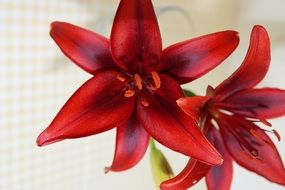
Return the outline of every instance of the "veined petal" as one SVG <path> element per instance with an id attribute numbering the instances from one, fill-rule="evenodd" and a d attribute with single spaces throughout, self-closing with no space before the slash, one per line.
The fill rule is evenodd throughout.
<path id="1" fill-rule="evenodd" d="M 261 129 L 251 122 L 230 116 L 224 116 L 217 121 L 220 127 L 222 136 L 227 149 L 236 162 L 243 167 L 264 177 L 273 182 L 283 185 L 285 185 L 285 169 L 279 154 L 275 146 L 269 137 Z M 234 133 L 229 130 L 230 127 L 234 128 L 236 132 Z M 242 138 L 244 140 L 237 140 L 237 137 L 241 139 Z M 248 146 L 250 148 L 246 148 L 244 145 Z M 245 144 L 248 143 L 248 145 Z"/>
<path id="2" fill-rule="evenodd" d="M 181 98 L 177 100 L 177 103 L 182 110 L 187 114 L 193 118 L 197 123 L 199 120 L 201 110 L 205 104 L 210 98 L 206 96 L 192 96 L 194 97 L 186 98 Z"/>
<path id="3" fill-rule="evenodd" d="M 222 107 L 232 112 L 255 118 L 256 117 L 265 118 L 265 119 L 277 117 L 285 115 L 285 90 L 274 88 L 264 88 L 262 89 L 252 89 L 244 91 L 239 92 L 228 98 L 221 103 L 219 103 Z"/>
<path id="4" fill-rule="evenodd" d="M 217 66 L 229 56 L 234 50 L 238 46 L 239 40 L 238 33 L 234 31 L 224 31 L 222 32 L 214 33 L 189 40 L 175 44 L 167 48 L 163 51 L 162 58 L 162 63 L 160 66 L 160 70 L 169 74 L 182 84 L 192 81 L 196 79 L 205 74 Z"/>
<path id="5" fill-rule="evenodd" d="M 154 139 L 173 150 L 194 158 L 210 164 L 221 164 L 222 160 L 220 155 L 204 136 L 190 117 L 181 110 L 177 105 L 176 100 L 183 96 L 182 88 L 171 78 L 165 75 L 161 75 L 161 87 L 154 93 L 156 94 L 148 96 L 149 105 L 145 106 L 139 103 L 137 106 L 139 121 Z"/>
<path id="6" fill-rule="evenodd" d="M 37 140 L 37 145 L 42 146 L 66 139 L 83 137 L 103 132 L 119 125 L 126 121 L 132 113 L 134 105 L 134 97 L 126 98 L 122 92 L 124 84 L 116 78 L 118 74 L 117 72 L 110 71 L 108 72 L 102 72 L 97 74 L 80 87 L 66 103 L 49 126 L 41 133 Z"/>
<path id="7" fill-rule="evenodd" d="M 203 178 L 207 173 L 211 167 L 210 165 L 204 164 L 194 159 L 190 159 L 186 166 L 181 173 L 180 173 L 175 177 L 162 183 L 160 186 L 161 190 L 182 190 L 190 188 Z"/>
<path id="8" fill-rule="evenodd" d="M 115 60 L 118 65 L 125 69 L 133 72 L 148 71 L 153 71 L 160 62 L 161 53 L 162 49 L 162 45 L 160 33 L 158 25 L 153 6 L 151 0 L 121 0 L 115 18 L 111 34 L 111 48 L 112 54 Z"/>
<path id="9" fill-rule="evenodd" d="M 212 142 L 217 149 L 221 154 L 223 156 L 224 160 L 223 164 L 219 166 L 212 166 L 206 176 L 206 182 L 208 189 L 209 190 L 230 190 L 233 174 L 233 161 L 230 154 L 228 153 L 224 144 L 221 136 L 217 130 L 213 127 L 212 126 L 209 132 L 208 138 L 210 142 Z"/>
<path id="10" fill-rule="evenodd" d="M 138 121 L 135 113 L 133 113 L 133 115 L 123 124 L 117 127 L 116 149 L 112 165 L 110 167 L 106 168 L 106 172 L 111 171 L 121 171 L 129 169 L 136 165 L 142 158 L 144 155 L 146 151 L 149 144 L 149 136 L 148 134 Z"/>
<path id="11" fill-rule="evenodd" d="M 68 23 L 62 22 L 53 22 L 51 25 L 51 29 L 50 34 L 51 36 L 65 55 L 71 59 L 75 63 L 80 67 L 91 74 L 94 74 L 97 70 L 115 68 L 116 66 L 113 61 L 110 50 L 109 40 L 102 36 L 98 34 L 79 27 Z"/>
<path id="12" fill-rule="evenodd" d="M 268 34 L 266 30 L 261 26 L 254 26 L 251 35 L 249 48 L 246 56 L 242 64 L 236 72 L 235 72 L 215 89 L 215 92 L 219 99 L 222 100 L 238 91 L 249 88 L 253 87 L 259 83 L 263 79 L 267 72 L 269 67 L 270 61 L 270 42 Z"/>

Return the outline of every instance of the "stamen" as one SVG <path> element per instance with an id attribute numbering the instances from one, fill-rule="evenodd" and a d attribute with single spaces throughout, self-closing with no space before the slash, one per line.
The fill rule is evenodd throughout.
<path id="1" fill-rule="evenodd" d="M 255 137 L 258 138 L 260 137 L 258 136 L 256 131 L 253 129 L 249 129 L 250 134 Z"/>
<path id="2" fill-rule="evenodd" d="M 146 107 L 150 106 L 149 105 L 149 102 L 144 98 L 141 98 L 141 103 Z"/>
<path id="3" fill-rule="evenodd" d="M 258 157 L 258 151 L 257 150 L 253 150 L 252 149 L 251 154 L 254 158 Z"/>
<path id="4" fill-rule="evenodd" d="M 153 71 L 152 73 L 151 71 L 152 78 L 154 82 L 156 90 L 157 89 L 159 89 L 161 85 L 161 81 L 159 76 L 158 73 Z"/>
<path id="5" fill-rule="evenodd" d="M 265 125 L 271 127 L 272 127 L 272 124 L 265 119 L 264 118 L 260 118 L 260 122 L 261 122 Z"/>
<path id="6" fill-rule="evenodd" d="M 224 109 L 219 109 L 220 112 L 226 115 L 232 116 L 233 115 L 234 115 L 232 112 Z"/>
<path id="7" fill-rule="evenodd" d="M 262 141 L 267 144 L 271 146 L 272 146 L 272 143 L 271 143 L 267 140 L 263 138 L 260 134 L 258 134 L 256 130 L 252 129 L 249 129 L 250 134 L 253 135 L 253 136 L 261 141 Z M 281 137 L 277 131 L 273 130 L 260 129 L 264 131 L 264 132 L 268 132 L 273 133 L 277 138 L 279 142 L 281 139 Z"/>
<path id="8" fill-rule="evenodd" d="M 122 82 L 124 82 L 126 79 L 123 75 L 119 74 L 118 73 L 117 78 L 118 80 Z"/>
<path id="9" fill-rule="evenodd" d="M 279 142 L 281 141 L 281 137 L 279 133 L 275 130 L 272 130 L 272 131 L 277 138 Z"/>
<path id="10" fill-rule="evenodd" d="M 134 77 L 136 86 L 137 86 L 139 90 L 142 90 L 143 86 L 142 84 L 142 80 L 140 76 L 137 74 L 135 74 Z"/>
<path id="11" fill-rule="evenodd" d="M 268 132 L 273 133 L 276 137 L 278 141 L 281 141 L 281 137 L 279 133 L 275 130 L 274 129 L 272 130 L 261 129 L 265 132 Z M 254 136 L 262 140 L 267 143 L 267 142 L 258 135 L 255 131 L 256 130 L 250 129 L 250 133 Z"/>
<path id="12" fill-rule="evenodd" d="M 124 94 L 125 97 L 131 97 L 135 95 L 135 91 L 133 90 L 126 90 Z"/>
<path id="13" fill-rule="evenodd" d="M 245 152 L 245 148 L 249 154 L 250 152 L 250 154 L 253 158 L 257 158 L 258 156 L 258 151 L 245 139 L 247 138 L 244 138 L 236 129 L 229 127 L 230 131 L 234 136 L 241 147 Z M 252 132 L 249 133 L 252 133 L 256 135 L 258 134 L 254 131 L 248 130 Z"/>

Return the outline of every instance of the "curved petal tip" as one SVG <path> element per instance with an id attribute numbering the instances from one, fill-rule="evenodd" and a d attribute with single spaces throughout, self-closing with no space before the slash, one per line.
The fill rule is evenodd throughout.
<path id="1" fill-rule="evenodd" d="M 37 138 L 36 142 L 39 147 L 45 146 L 62 140 L 64 139 L 54 139 L 50 138 L 50 135 L 45 131 L 43 131 Z"/>

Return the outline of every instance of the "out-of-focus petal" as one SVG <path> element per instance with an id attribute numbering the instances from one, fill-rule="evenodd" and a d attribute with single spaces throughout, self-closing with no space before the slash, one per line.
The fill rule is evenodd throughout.
<path id="1" fill-rule="evenodd" d="M 206 96 L 192 96 L 194 97 L 186 98 L 181 98 L 177 100 L 177 103 L 182 110 L 187 114 L 193 118 L 197 123 L 199 120 L 201 110 L 205 104 L 210 98 Z"/>
<path id="2" fill-rule="evenodd" d="M 160 186 L 161 190 L 184 190 L 189 188 L 196 184 L 199 181 L 204 177 L 211 167 L 210 165 L 204 164 L 194 159 L 190 159 L 186 166 L 181 173 L 180 173 L 175 177 L 162 183 Z"/>
<path id="3" fill-rule="evenodd" d="M 183 154 L 210 164 L 221 164 L 222 160 L 222 157 L 208 141 L 201 132 L 191 118 L 191 117 L 184 113 L 177 105 L 176 100 L 183 96 L 183 92 L 179 85 L 171 78 L 165 75 L 161 75 L 161 87 L 156 91 L 154 96 L 149 96 L 148 99 L 149 105 L 145 106 L 139 103 L 137 107 L 138 111 L 138 117 L 142 125 L 149 133 L 154 138 L 159 142 L 173 150 Z"/>
<path id="4" fill-rule="evenodd" d="M 116 66 L 113 61 L 110 50 L 109 40 L 102 36 L 98 34 L 79 27 L 68 23 L 62 22 L 53 22 L 51 25 L 51 29 L 50 34 L 51 36 L 65 55 L 71 59 L 75 63 L 80 67 L 86 71 L 92 74 L 101 69 L 106 69 L 115 68 Z"/>
<path id="5" fill-rule="evenodd" d="M 234 117 L 230 116 L 223 116 L 217 121 L 221 129 L 223 139 L 227 149 L 237 163 L 243 167 L 264 177 L 273 182 L 280 184 L 285 185 L 285 169 L 279 154 L 275 146 L 269 137 L 258 127 L 254 124 L 241 118 Z M 231 127 L 236 133 L 230 132 Z M 237 136 L 240 139 L 237 142 Z"/>
<path id="6" fill-rule="evenodd" d="M 116 148 L 114 157 L 113 162 L 111 166 L 106 168 L 106 172 L 111 171 L 123 171 L 131 168 L 134 166 L 141 160 L 145 153 L 147 149 L 149 142 L 149 136 L 148 134 L 138 121 L 135 113 L 133 113 L 133 115 L 123 124 L 117 127 Z"/>
<path id="7" fill-rule="evenodd" d="M 206 182 L 208 189 L 209 190 L 230 190 L 232 180 L 233 172 L 233 161 L 231 157 L 227 151 L 220 134 L 214 127 L 212 127 L 209 133 L 208 138 L 210 142 L 212 142 L 217 149 L 221 154 L 223 156 L 224 160 L 223 164 L 219 166 L 212 166 L 206 176 Z"/>
<path id="8" fill-rule="evenodd" d="M 189 40 L 175 44 L 167 48 L 163 52 L 162 59 L 162 63 L 160 66 L 160 70 L 169 74 L 182 84 L 182 83 L 186 83 L 194 80 L 205 74 L 217 66 L 230 55 L 237 46 L 239 42 L 238 32 L 233 31 L 224 31 L 222 32 L 214 33 Z"/>
<path id="9" fill-rule="evenodd" d="M 236 72 L 235 72 L 215 89 L 215 92 L 219 99 L 222 100 L 227 97 L 238 91 L 245 89 L 250 88 L 256 85 L 263 79 L 267 72 L 269 67 L 270 61 L 270 42 L 268 34 L 266 30 L 261 26 L 254 26 L 253 30 L 252 30 L 249 48 L 246 56 L 242 64 Z"/>
<path id="10" fill-rule="evenodd" d="M 285 90 L 274 88 L 265 88 L 261 89 L 252 89 L 244 91 L 239 92 L 223 101 L 218 105 L 230 111 L 250 117 L 271 118 L 277 117 L 285 115 Z"/>
<path id="11" fill-rule="evenodd" d="M 156 68 L 160 61 L 162 46 L 161 38 L 159 29 L 153 6 L 151 0 L 121 0 L 120 4 L 115 17 L 111 34 L 111 46 L 112 54 L 115 60 L 118 65 L 125 69 L 133 72 L 148 71 L 152 71 Z"/>
<path id="12" fill-rule="evenodd" d="M 132 113 L 134 105 L 134 97 L 126 98 L 122 90 L 124 84 L 116 78 L 118 74 L 117 72 L 109 71 L 107 72 L 102 72 L 96 75 L 84 84 L 73 94 L 56 116 L 52 122 L 40 135 L 37 140 L 37 144 L 41 146 L 45 145 L 66 139 L 83 137 L 103 132 L 119 125 L 126 121 Z"/>
<path id="13" fill-rule="evenodd" d="M 165 181 L 173 177 L 174 176 L 173 171 L 166 157 L 161 150 L 160 150 L 156 147 L 155 142 L 152 138 L 151 140 L 150 149 L 150 160 L 151 168 L 153 176 L 154 181 L 157 189 L 159 190 L 160 188 L 160 184 Z"/>

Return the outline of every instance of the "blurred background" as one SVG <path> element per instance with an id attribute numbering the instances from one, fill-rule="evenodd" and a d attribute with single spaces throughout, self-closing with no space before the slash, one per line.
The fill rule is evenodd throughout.
<path id="1" fill-rule="evenodd" d="M 135 168 L 125 172 L 104 174 L 104 167 L 110 165 L 113 157 L 115 138 L 114 130 L 95 136 L 73 140 L 68 140 L 41 148 L 37 147 L 35 141 L 37 136 L 50 122 L 65 102 L 79 86 L 91 76 L 73 64 L 64 56 L 49 36 L 49 24 L 56 20 L 65 21 L 90 29 L 109 37 L 113 17 L 119 0 L 24 0 L 0 0 L 0 190 L 7 190 L 92 190 L 150 190 L 155 189 L 150 170 L 148 153 L 144 158 Z M 272 43 L 272 63 L 268 75 L 260 86 L 270 86 L 285 88 L 284 72 L 285 68 L 285 25 L 284 0 L 182 0 L 177 1 L 169 0 L 153 0 L 159 20 L 164 47 L 179 41 L 205 34 L 222 30 L 233 29 L 240 32 L 241 40 L 240 46 L 226 62 L 210 73 L 185 87 L 199 94 L 203 95 L 208 84 L 215 86 L 228 76 L 240 65 L 247 50 L 251 30 L 254 24 L 260 24 L 266 27 L 269 31 Z M 235 165 L 232 189 L 284 190 L 285 188 L 268 181 Z M 187 158 L 161 147 L 168 158 L 177 174 L 185 165 Z M 272 124 L 282 137 L 285 133 L 285 118 L 272 120 Z M 285 141 L 279 142 L 272 136 L 282 156 L 285 161 Z M 202 180 L 193 190 L 205 190 L 205 185 Z"/>

